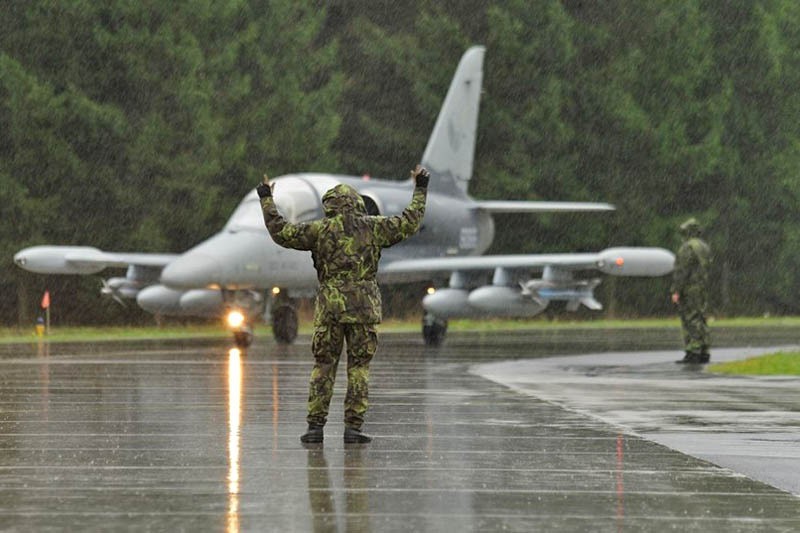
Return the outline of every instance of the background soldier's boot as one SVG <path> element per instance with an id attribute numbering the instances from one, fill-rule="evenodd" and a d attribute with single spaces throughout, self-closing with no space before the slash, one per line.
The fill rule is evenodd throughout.
<path id="1" fill-rule="evenodd" d="M 692 352 L 686 352 L 685 357 L 682 359 L 676 361 L 676 363 L 681 364 L 698 364 L 703 362 L 701 354 L 696 353 Z"/>
<path id="2" fill-rule="evenodd" d="M 372 438 L 366 434 L 362 433 L 360 429 L 346 427 L 344 433 L 344 443 L 367 443 L 371 442 Z"/>
<path id="3" fill-rule="evenodd" d="M 323 442 L 323 426 L 313 425 L 309 424 L 307 432 L 300 437 L 301 442 L 306 443 L 319 443 Z"/>
<path id="4" fill-rule="evenodd" d="M 709 362 L 710 360 L 710 354 L 707 352 L 703 352 L 705 353 L 701 353 L 699 360 L 700 363 L 705 364 Z"/>

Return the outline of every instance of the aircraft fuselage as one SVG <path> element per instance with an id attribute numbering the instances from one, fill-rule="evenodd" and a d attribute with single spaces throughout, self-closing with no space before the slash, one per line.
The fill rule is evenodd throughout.
<path id="1" fill-rule="evenodd" d="M 262 288 L 275 286 L 295 290 L 308 290 L 316 285 L 316 276 L 309 252 L 286 249 L 274 243 L 266 230 L 258 197 L 252 190 L 236 209 L 223 230 L 184 253 L 164 269 L 161 276 L 161 284 L 174 289 L 224 288 L 233 290 Z M 451 198 L 431 190 L 428 196 L 425 218 L 419 234 L 383 252 L 381 265 L 400 259 L 482 254 L 491 243 L 494 229 L 491 217 L 482 211 L 470 208 L 471 199 Z M 304 222 L 324 217 L 320 198 L 330 188 L 339 183 L 346 183 L 357 189 L 364 198 L 371 213 L 389 216 L 400 214 L 410 201 L 413 189 L 411 183 L 318 174 L 295 174 L 275 178 L 275 200 L 283 214 L 293 222 Z M 409 281 L 416 276 L 405 276 Z"/>

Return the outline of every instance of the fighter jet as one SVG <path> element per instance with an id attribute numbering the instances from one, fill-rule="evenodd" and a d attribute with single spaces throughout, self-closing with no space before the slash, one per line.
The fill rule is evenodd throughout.
<path id="1" fill-rule="evenodd" d="M 478 46 L 468 49 L 461 59 L 420 162 L 431 172 L 427 209 L 419 234 L 383 252 L 378 275 L 381 284 L 450 278 L 446 286 L 422 298 L 424 343 L 435 346 L 444 340 L 448 319 L 469 316 L 533 316 L 543 311 L 551 301 L 566 301 L 569 311 L 583 305 L 591 309 L 603 308 L 592 294 L 600 279 L 576 278 L 575 273 L 585 271 L 622 276 L 661 276 L 673 270 L 674 255 L 666 249 L 641 247 L 613 248 L 594 253 L 483 255 L 494 238 L 493 213 L 534 213 L 614 210 L 614 206 L 603 203 L 476 200 L 468 195 L 468 185 L 472 175 L 485 48 Z M 297 334 L 296 298 L 312 297 L 318 284 L 309 252 L 285 249 L 275 244 L 266 230 L 257 192 L 249 191 L 221 231 L 182 254 L 114 253 L 83 246 L 33 246 L 16 253 L 14 262 L 28 271 L 51 274 L 94 274 L 110 267 L 127 268 L 126 276 L 106 279 L 102 292 L 117 299 L 130 298 L 148 312 L 168 316 L 227 316 L 236 344 L 244 348 L 253 341 L 252 326 L 258 319 L 270 320 L 276 341 L 290 344 Z M 371 215 L 398 215 L 412 198 L 413 180 L 397 181 L 318 173 L 296 173 L 273 178 L 276 204 L 285 217 L 296 223 L 323 217 L 321 198 L 325 192 L 341 182 L 358 189 Z"/>

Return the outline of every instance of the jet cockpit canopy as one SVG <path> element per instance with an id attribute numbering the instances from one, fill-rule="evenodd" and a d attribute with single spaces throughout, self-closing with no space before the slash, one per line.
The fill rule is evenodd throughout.
<path id="1" fill-rule="evenodd" d="M 318 219 L 324 216 L 321 203 L 321 196 L 328 190 L 341 182 L 329 175 L 319 174 L 299 174 L 283 176 L 274 180 L 273 192 L 276 204 L 282 215 L 289 221 L 295 223 Z M 235 231 L 243 229 L 255 230 L 264 230 L 264 222 L 259 197 L 254 189 L 243 200 L 233 213 L 225 227 L 229 231 Z"/>

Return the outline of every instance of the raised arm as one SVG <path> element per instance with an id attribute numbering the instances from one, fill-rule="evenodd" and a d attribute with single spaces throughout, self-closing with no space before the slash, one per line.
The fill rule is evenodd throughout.
<path id="1" fill-rule="evenodd" d="M 311 250 L 315 239 L 315 226 L 311 223 L 294 224 L 286 220 L 279 212 L 273 199 L 271 186 L 265 175 L 264 182 L 256 188 L 260 199 L 265 224 L 273 240 L 280 246 L 301 250 Z"/>
<path id="2" fill-rule="evenodd" d="M 418 164 L 411 174 L 415 182 L 415 186 L 411 201 L 401 214 L 389 217 L 380 217 L 376 223 L 374 229 L 378 243 L 383 247 L 389 247 L 415 234 L 419 229 L 424 216 L 427 196 L 427 188 L 430 177 L 429 172 Z"/>

